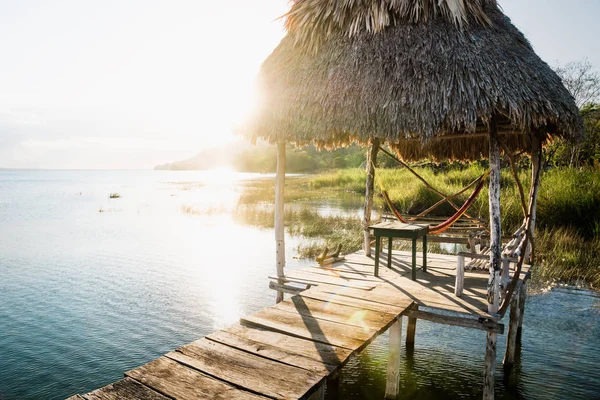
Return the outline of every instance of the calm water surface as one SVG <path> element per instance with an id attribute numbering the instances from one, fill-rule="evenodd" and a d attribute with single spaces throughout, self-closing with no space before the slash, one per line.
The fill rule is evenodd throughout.
<path id="1" fill-rule="evenodd" d="M 237 321 L 239 317 L 273 303 L 274 293 L 268 289 L 266 276 L 274 269 L 274 231 L 239 225 L 230 217 L 245 182 L 258 176 L 226 172 L 112 171 L 20 171 L 0 170 L 0 399 L 62 399 L 74 393 L 86 392 L 121 378 L 124 371 L 147 362 L 175 348 Z M 520 362 L 511 374 L 504 374 L 500 363 L 497 368 L 497 397 L 501 399 L 600 399 L 600 298 L 592 292 L 556 290 L 528 298 Z M 402 399 L 477 399 L 481 397 L 485 334 L 461 328 L 441 326 L 419 321 L 415 353 L 403 355 Z M 341 377 L 341 399 L 382 399 L 385 384 L 387 335 L 383 335 L 344 368 Z M 287 237 L 287 268 L 304 267 L 308 262 L 294 259 L 294 250 L 301 238 Z M 357 213 L 328 205 L 310 203 L 325 214 L 344 212 Z M 499 337 L 498 362 L 502 359 L 505 336 Z M 120 199 L 108 199 L 109 193 L 120 193 Z"/>

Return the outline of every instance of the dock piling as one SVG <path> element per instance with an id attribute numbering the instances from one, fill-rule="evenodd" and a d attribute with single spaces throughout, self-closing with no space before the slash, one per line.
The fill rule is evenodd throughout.
<path id="1" fill-rule="evenodd" d="M 407 349 L 414 349 L 415 340 L 416 328 L 417 318 L 415 317 L 408 317 L 408 320 L 406 336 L 406 343 Z M 418 310 L 418 306 L 416 303 L 412 310 Z"/>
<path id="2" fill-rule="evenodd" d="M 503 363 L 506 368 L 510 368 L 514 364 L 516 351 L 517 337 L 518 326 L 519 320 L 519 305 L 520 291 L 518 296 L 516 293 L 512 296 L 510 307 L 509 323 L 507 337 L 507 342 L 504 360 L 503 359 Z"/>
<path id="3" fill-rule="evenodd" d="M 465 259 L 464 255 L 460 254 L 459 253 L 458 257 L 456 273 L 455 286 L 454 294 L 458 297 L 461 297 L 463 293 L 464 283 L 465 263 Z"/>
<path id="4" fill-rule="evenodd" d="M 311 395 L 309 396 L 307 400 L 324 400 L 325 398 L 325 385 L 323 384 Z"/>
<path id="5" fill-rule="evenodd" d="M 487 332 L 486 335 L 486 349 L 485 353 L 484 376 L 484 385 L 483 400 L 494 400 L 495 395 L 494 388 L 495 378 L 494 380 L 495 370 L 496 357 L 497 337 L 497 333 Z"/>
<path id="6" fill-rule="evenodd" d="M 402 318 L 400 315 L 389 329 L 389 351 L 388 366 L 386 386 L 385 395 L 385 399 L 396 399 L 399 393 L 400 366 L 399 362 L 400 354 L 402 330 Z"/>
<path id="7" fill-rule="evenodd" d="M 326 387 L 327 395 L 327 399 L 332 400 L 336 400 L 340 398 L 339 390 L 340 382 L 339 374 L 334 374 L 336 375 L 331 375 L 327 380 Z"/>
<path id="8" fill-rule="evenodd" d="M 523 320 L 525 308 L 525 303 L 527 295 L 527 286 L 526 282 L 524 282 L 521 287 L 520 291 L 519 292 L 519 317 L 517 333 L 517 339 L 520 339 L 522 332 Z"/>
<path id="9" fill-rule="evenodd" d="M 276 181 L 275 201 L 274 222 L 276 245 L 276 268 L 279 285 L 284 285 L 285 249 L 284 204 L 285 169 L 285 157 L 286 152 L 285 143 L 282 142 L 277 144 L 277 158 Z M 276 303 L 283 301 L 284 295 L 283 291 L 277 290 Z"/>

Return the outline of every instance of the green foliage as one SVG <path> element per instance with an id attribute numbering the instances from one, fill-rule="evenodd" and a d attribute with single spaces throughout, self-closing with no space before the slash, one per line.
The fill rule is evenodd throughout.
<path id="1" fill-rule="evenodd" d="M 285 212 L 284 218 L 287 231 L 292 235 L 301 236 L 307 239 L 297 248 L 300 258 L 313 258 L 323 251 L 325 246 L 331 249 L 335 248 L 341 243 L 345 253 L 354 252 L 362 247 L 362 225 L 359 219 L 346 216 L 321 216 L 313 209 L 304 206 L 300 208 L 288 208 Z M 273 209 L 256 205 L 240 207 L 234 214 L 236 222 L 272 229 L 274 220 Z"/>
<path id="2" fill-rule="evenodd" d="M 597 170 L 590 168 L 585 169 L 563 168 L 561 169 L 552 169 L 543 175 L 538 201 L 537 214 L 538 226 L 548 228 L 569 227 L 578 230 L 581 236 L 591 238 L 597 234 L 600 217 L 600 174 Z"/>
<path id="3" fill-rule="evenodd" d="M 312 178 L 309 183 L 309 187 L 313 189 L 333 189 L 341 191 L 352 192 L 364 195 L 366 174 L 365 169 L 353 169 L 339 170 L 320 174 Z"/>
<path id="4" fill-rule="evenodd" d="M 286 173 L 308 173 L 327 170 L 345 168 L 356 168 L 360 166 L 364 163 L 366 155 L 365 149 L 355 145 L 345 148 L 340 148 L 332 151 L 326 150 L 319 150 L 312 146 L 307 146 L 303 148 L 297 148 L 289 144 L 286 149 Z M 276 167 L 276 150 L 274 146 L 258 146 L 246 150 L 238 154 L 231 162 L 235 170 L 246 172 L 274 172 Z"/>
<path id="5" fill-rule="evenodd" d="M 568 166 L 575 167 L 600 165 L 600 104 L 588 104 L 581 109 L 580 113 L 583 120 L 584 134 L 583 139 L 579 142 L 574 143 L 566 140 L 557 140 L 549 145 L 546 150 L 547 159 L 549 164 L 553 166 Z"/>
<path id="6" fill-rule="evenodd" d="M 541 229 L 536 232 L 536 252 L 537 256 L 536 265 L 533 276 L 535 281 L 542 282 L 586 283 L 596 290 L 600 289 L 600 234 L 590 240 L 583 240 L 577 229 L 572 227 L 560 227 L 558 228 Z"/>
<path id="7" fill-rule="evenodd" d="M 536 252 L 538 259 L 534 273 L 535 281 L 586 282 L 596 288 L 600 288 L 600 171 L 590 167 L 585 169 L 569 168 L 553 168 L 543 174 L 539 195 L 537 213 Z M 314 209 L 306 207 L 306 203 L 340 201 L 341 208 L 358 209 L 364 201 L 365 170 L 354 168 L 288 179 L 286 183 L 286 226 L 289 233 L 302 236 L 306 239 L 297 249 L 299 256 L 308 258 L 317 256 L 326 246 L 332 249 L 342 242 L 345 252 L 357 251 L 362 245 L 362 226 L 359 216 L 321 216 Z M 376 174 L 376 195 L 380 184 L 388 190 L 395 205 L 405 214 L 415 214 L 428 208 L 439 200 L 440 196 L 430 190 L 406 169 L 378 169 Z M 235 218 L 240 222 L 265 227 L 273 227 L 273 182 L 269 180 L 250 183 L 243 196 Z M 444 193 L 456 193 L 484 173 L 487 168 L 482 162 L 469 165 L 414 168 L 433 186 Z M 503 233 L 510 234 L 522 224 L 523 216 L 518 190 L 509 170 L 504 169 L 501 176 L 501 201 Z M 469 212 L 475 217 L 488 218 L 488 192 L 485 186 Z M 530 184 L 530 170 L 524 169 L 518 173 L 527 196 Z M 375 196 L 375 213 L 384 212 L 385 206 L 380 196 Z M 455 211 L 447 205 L 433 213 L 448 217 Z M 470 194 L 470 189 L 455 200 L 460 207 Z M 405 249 L 405 243 L 399 241 L 395 247 Z M 440 247 L 431 247 L 429 251 L 442 252 Z"/>

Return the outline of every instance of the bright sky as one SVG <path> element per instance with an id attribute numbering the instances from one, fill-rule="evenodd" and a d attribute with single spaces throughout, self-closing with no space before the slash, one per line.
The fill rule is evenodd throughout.
<path id="1" fill-rule="evenodd" d="M 251 107 L 254 76 L 262 61 L 278 43 L 284 33 L 280 22 L 273 21 L 287 10 L 288 0 L 237 0 L 221 1 L 177 0 L 20 0 L 0 0 L 0 168 L 151 168 L 155 165 L 192 156 L 203 148 L 233 140 L 231 125 Z M 600 0 L 499 0 L 505 11 L 528 37 L 541 57 L 551 64 L 588 58 L 596 67 L 600 67 L 600 28 L 596 20 L 600 12 Z"/>

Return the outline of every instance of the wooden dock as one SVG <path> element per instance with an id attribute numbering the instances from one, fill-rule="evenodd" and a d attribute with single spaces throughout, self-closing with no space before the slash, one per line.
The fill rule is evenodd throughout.
<path id="1" fill-rule="evenodd" d="M 393 251 L 391 268 L 386 268 L 384 255 L 379 277 L 374 277 L 374 261 L 360 252 L 346 256 L 346 260 L 329 265 L 286 271 L 284 290 L 298 293 L 279 303 L 242 318 L 240 323 L 197 340 L 146 364 L 125 373 L 124 379 L 84 395 L 74 395 L 70 399 L 104 400 L 128 399 L 323 399 L 325 384 L 331 381 L 352 355 L 362 350 L 380 334 L 390 329 L 390 355 L 386 393 L 393 397 L 399 383 L 398 363 L 402 316 L 409 317 L 406 339 L 407 343 L 414 343 L 416 319 L 472 328 L 502 334 L 505 328 L 495 315 L 487 314 L 487 272 L 465 272 L 464 294 L 460 298 L 453 295 L 457 256 L 428 254 L 428 272 L 418 271 L 416 281 L 411 280 L 411 252 Z M 528 267 L 524 265 L 519 288 L 528 278 Z M 291 289 L 290 285 L 300 285 L 303 289 Z"/>

